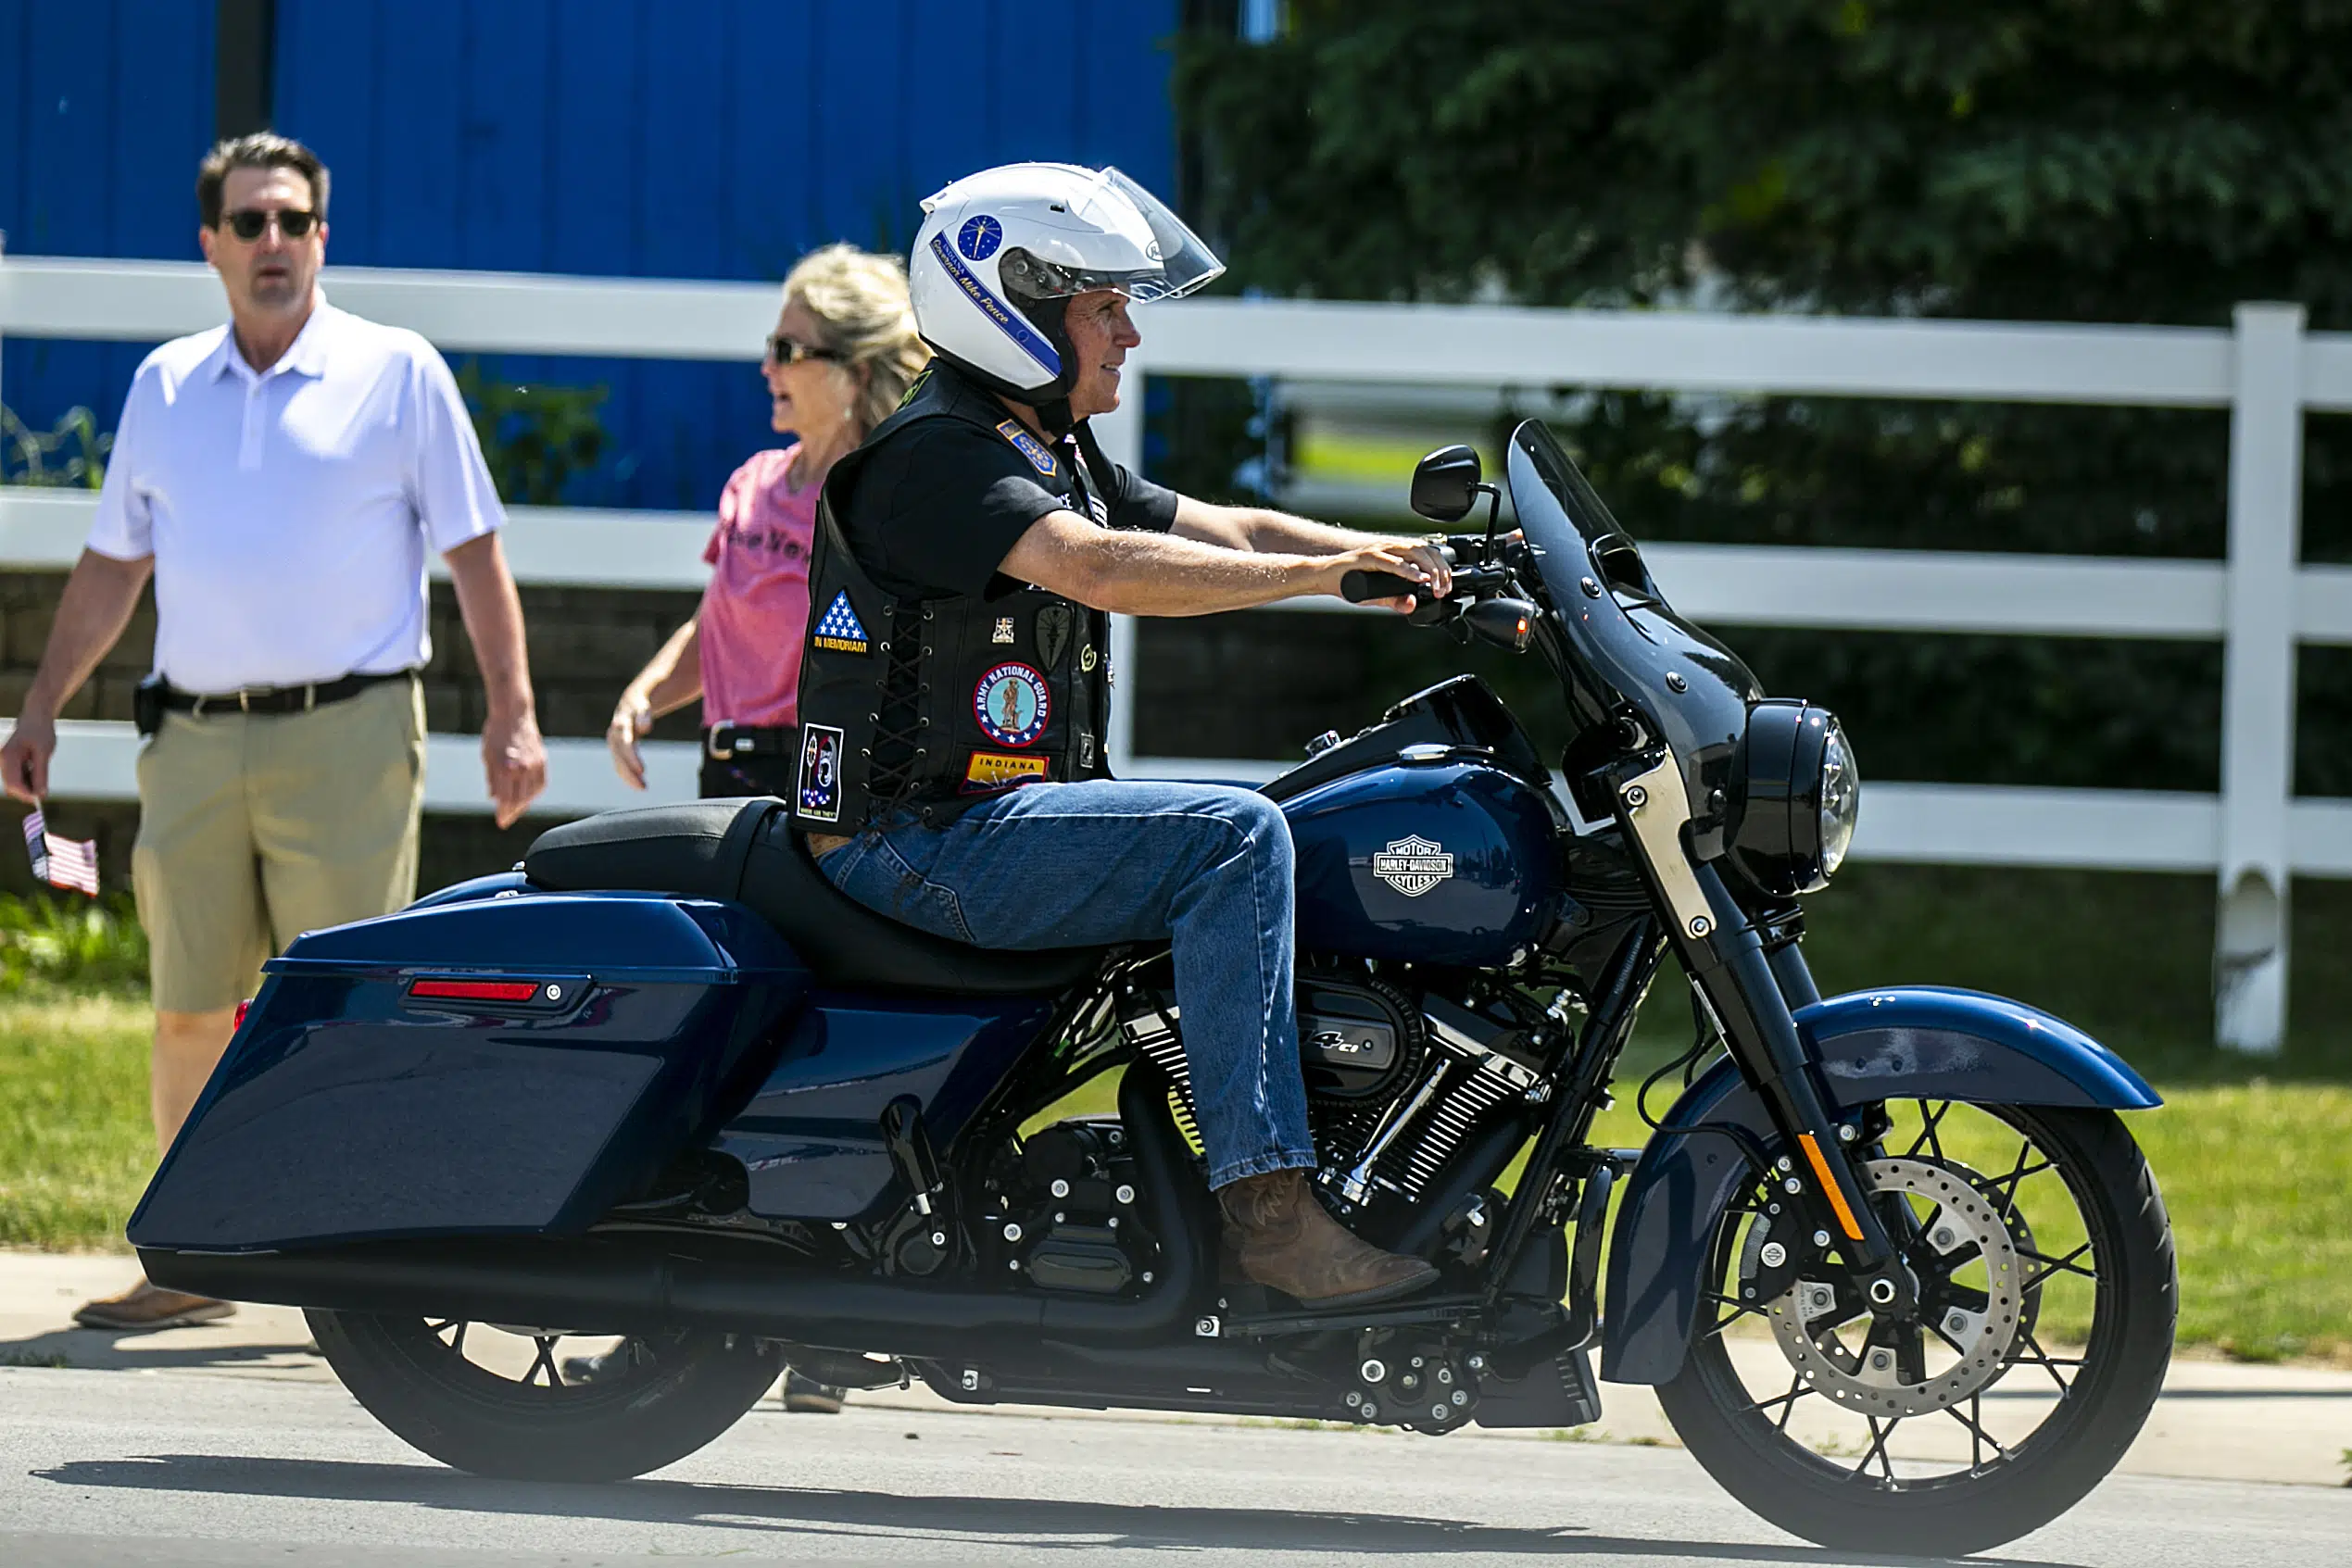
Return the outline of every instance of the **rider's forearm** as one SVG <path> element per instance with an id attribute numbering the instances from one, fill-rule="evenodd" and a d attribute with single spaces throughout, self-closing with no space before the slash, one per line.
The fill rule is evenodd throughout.
<path id="1" fill-rule="evenodd" d="M 1117 533 L 1091 557 L 1082 581 L 1063 590 L 1081 602 L 1113 613 L 1166 617 L 1194 616 L 1250 608 L 1297 596 L 1332 592 L 1329 567 L 1314 556 L 1244 552 L 1163 534 Z"/>
<path id="2" fill-rule="evenodd" d="M 1268 508 L 1218 506 L 1181 497 L 1174 531 L 1176 535 L 1236 550 L 1314 557 L 1334 554 L 1377 543 L 1385 536 L 1348 530 Z"/>
<path id="3" fill-rule="evenodd" d="M 119 638 L 136 607 L 153 566 L 152 556 L 124 560 L 84 549 L 68 577 L 38 668 L 21 705 L 22 714 L 54 718 Z"/>
<path id="4" fill-rule="evenodd" d="M 632 699 L 642 702 L 658 718 L 683 708 L 699 696 L 698 613 L 677 629 L 623 691 L 621 707 L 632 706 Z"/>
<path id="5" fill-rule="evenodd" d="M 1349 530 L 1271 509 L 1256 508 L 1243 510 L 1250 548 L 1254 551 L 1314 556 L 1326 556 L 1362 548 L 1380 542 L 1384 535 Z"/>

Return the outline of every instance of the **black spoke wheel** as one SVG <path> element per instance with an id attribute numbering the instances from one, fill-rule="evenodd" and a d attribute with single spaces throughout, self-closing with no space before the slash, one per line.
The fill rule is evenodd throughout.
<path id="1" fill-rule="evenodd" d="M 2170 1225 L 2151 1172 L 2120 1119 L 2109 1111 L 1913 1102 L 1887 1106 L 1893 1127 L 1863 1163 L 1877 1170 L 1873 1204 L 1919 1279 L 1927 1311 L 1908 1321 L 1880 1320 L 1797 1234 L 1772 1185 L 1761 1179 L 1720 1219 L 1695 1336 L 1681 1371 L 1657 1392 L 1678 1436 L 1721 1486 L 1772 1524 L 1828 1547 L 1931 1556 L 1981 1551 L 2034 1530 L 2064 1512 L 2107 1475 L 2137 1435 L 2161 1387 L 2177 1319 L 2177 1286 Z"/>
<path id="2" fill-rule="evenodd" d="M 310 1310 L 306 1315 L 324 1358 L 349 1392 L 386 1428 L 425 1454 L 460 1470 L 506 1478 L 581 1481 L 622 1479 L 659 1469 L 699 1449 L 732 1426 L 782 1374 L 783 1361 L 772 1345 L 748 1336 L 685 1330 L 638 1336 L 589 1336 L 552 1329 Z"/>

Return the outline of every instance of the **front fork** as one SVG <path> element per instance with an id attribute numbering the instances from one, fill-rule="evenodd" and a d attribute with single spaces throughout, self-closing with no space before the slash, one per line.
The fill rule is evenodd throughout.
<path id="1" fill-rule="evenodd" d="M 1863 1297 L 1878 1313 L 1906 1317 L 1917 1311 L 1918 1285 L 1869 1201 L 1848 1152 L 1857 1129 L 1833 1115 L 1813 1054 L 1794 1024 L 1792 1010 L 1819 998 L 1804 960 L 1792 943 L 1768 955 L 1762 939 L 1714 866 L 1691 858 L 1682 835 L 1692 815 L 1681 769 L 1670 752 L 1641 770 L 1619 775 L 1616 786 L 1618 821 L 1635 845 L 1666 917 L 1677 956 L 1714 1015 L 1729 1054 L 1764 1103 L 1788 1153 L 1766 1176 L 1806 1216 L 1812 1227 L 1833 1236 Z"/>
<path id="2" fill-rule="evenodd" d="M 1767 1175 L 1787 1199 L 1796 1202 L 1814 1226 L 1833 1236 L 1865 1298 L 1880 1313 L 1906 1317 L 1918 1308 L 1918 1284 L 1870 1201 L 1850 1155 L 1858 1126 L 1835 1115 L 1819 1079 L 1817 1059 L 1794 1024 L 1792 1003 L 1800 996 L 1818 999 L 1801 955 L 1792 942 L 1769 954 L 1713 867 L 1701 866 L 1698 877 L 1718 916 L 1708 935 L 1677 944 L 1683 964 L 1716 1015 L 1729 1054 L 1765 1103 L 1787 1152 Z"/>

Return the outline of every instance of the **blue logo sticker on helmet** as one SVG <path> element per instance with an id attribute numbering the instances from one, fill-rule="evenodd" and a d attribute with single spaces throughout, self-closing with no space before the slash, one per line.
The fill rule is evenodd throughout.
<path id="1" fill-rule="evenodd" d="M 942 268 L 988 320 L 1015 343 L 1051 377 L 1059 377 L 1063 368 L 1058 353 L 1035 329 L 990 292 L 949 246 L 944 232 L 934 234 L 928 248 Z"/>
<path id="2" fill-rule="evenodd" d="M 994 217 L 983 214 L 968 219 L 958 233 L 957 247 L 965 257 L 975 261 L 986 260 L 996 252 L 1001 243 L 1003 232 L 1001 224 Z"/>

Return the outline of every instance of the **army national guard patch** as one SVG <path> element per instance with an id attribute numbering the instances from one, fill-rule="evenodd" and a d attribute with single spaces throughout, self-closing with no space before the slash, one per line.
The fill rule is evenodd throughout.
<path id="1" fill-rule="evenodd" d="M 1442 845 L 1412 836 L 1390 843 L 1384 851 L 1375 853 L 1371 859 L 1372 873 L 1407 897 L 1418 897 L 1454 875 L 1455 857 L 1444 850 Z"/>
<path id="2" fill-rule="evenodd" d="M 870 653 L 870 643 L 867 633 L 852 606 L 848 590 L 844 588 L 837 593 L 811 633 L 811 645 L 825 651 L 862 655 Z"/>
<path id="3" fill-rule="evenodd" d="M 960 786 L 960 794 L 990 793 L 1046 778 L 1048 771 L 1048 759 L 1041 756 L 1020 756 L 975 751 L 971 753 L 964 780 Z"/>
<path id="4" fill-rule="evenodd" d="M 974 691 L 974 709 L 978 725 L 988 737 L 1005 747 L 1025 747 L 1034 744 L 1045 729 L 1050 716 L 1050 699 L 1045 676 L 1025 663 L 1009 662 L 995 666 L 981 678 Z"/>
<path id="5" fill-rule="evenodd" d="M 843 759 L 844 732 L 838 728 L 811 724 L 804 728 L 796 801 L 797 815 L 804 820 L 832 822 L 839 821 L 841 798 L 841 767 Z"/>
<path id="6" fill-rule="evenodd" d="M 1051 478 L 1057 472 L 1056 460 L 1050 450 L 1033 434 L 1015 420 L 1009 419 L 999 423 L 995 429 L 1022 454 L 1039 474 Z"/>

